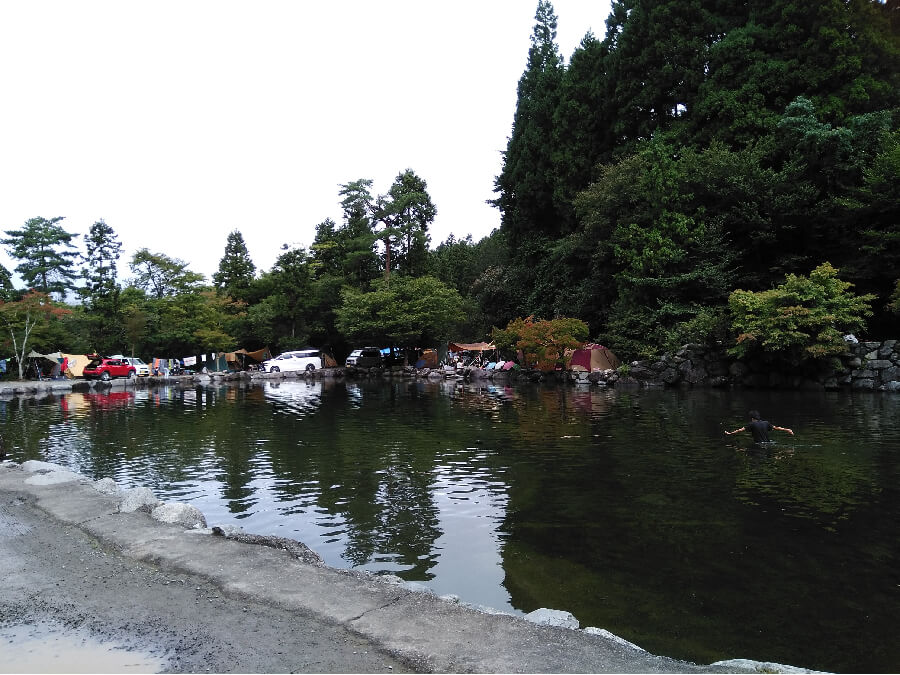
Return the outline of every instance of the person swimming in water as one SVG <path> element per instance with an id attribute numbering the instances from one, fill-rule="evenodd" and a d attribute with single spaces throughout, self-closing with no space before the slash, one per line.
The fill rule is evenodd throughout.
<path id="1" fill-rule="evenodd" d="M 745 431 L 750 431 L 753 437 L 755 443 L 771 443 L 768 433 L 773 430 L 783 431 L 793 435 L 795 434 L 791 429 L 774 425 L 765 420 L 762 420 L 759 412 L 755 410 L 751 410 L 748 414 L 750 418 L 750 422 L 745 426 L 733 431 L 725 431 L 725 435 L 731 435 Z"/>

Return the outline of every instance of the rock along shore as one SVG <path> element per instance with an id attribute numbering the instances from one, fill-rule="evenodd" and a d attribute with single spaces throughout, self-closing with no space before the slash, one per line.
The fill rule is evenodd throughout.
<path id="1" fill-rule="evenodd" d="M 566 383 L 599 387 L 633 387 L 656 388 L 674 387 L 751 388 L 872 391 L 900 393 L 900 340 L 887 340 L 880 342 L 861 342 L 847 345 L 847 352 L 831 362 L 803 372 L 787 373 L 771 370 L 771 365 L 734 360 L 725 349 L 693 344 L 684 345 L 677 352 L 642 361 L 634 361 L 615 370 L 589 372 L 520 370 L 498 371 L 474 367 L 455 368 L 450 366 L 417 369 L 409 366 L 382 368 L 331 367 L 307 372 L 214 372 L 175 376 L 157 376 L 103 381 L 76 379 L 32 381 L 0 381 L 0 397 L 37 397 L 74 392 L 91 392 L 163 386 L 192 387 L 197 385 L 236 382 L 246 383 L 306 379 L 412 379 L 433 381 L 452 380 L 499 385 L 510 385 L 541 382 Z"/>
<path id="2" fill-rule="evenodd" d="M 136 648 L 164 650 L 166 664 L 160 671 L 322 672 L 811 672 L 776 664 L 737 660 L 703 666 L 652 655 L 601 629 L 575 630 L 569 614 L 539 609 L 530 620 L 464 605 L 452 598 L 440 598 L 376 575 L 327 568 L 315 554 L 297 541 L 209 528 L 202 513 L 187 505 L 159 503 L 148 489 L 122 490 L 110 479 L 94 481 L 53 464 L 32 461 L 22 464 L 0 463 L 0 561 L 7 575 L 0 596 L 0 627 L 43 620 L 41 612 L 62 611 L 69 626 L 105 627 L 105 633 Z M 128 573 L 108 573 L 115 564 Z M 0 655 L 15 646 L 0 645 Z"/>

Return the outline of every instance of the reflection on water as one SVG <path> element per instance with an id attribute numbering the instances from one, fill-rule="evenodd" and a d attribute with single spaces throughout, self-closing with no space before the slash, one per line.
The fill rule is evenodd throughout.
<path id="1" fill-rule="evenodd" d="M 39 625 L 30 624 L 0 627 L 0 654 L 2 658 L 1 673 L 159 673 L 167 664 L 166 659 L 128 646 L 95 639 L 84 629 L 70 627 L 52 622 L 43 622 Z"/>
<path id="2" fill-rule="evenodd" d="M 392 573 L 470 602 L 518 612 L 547 607 L 572 611 L 583 624 L 604 627 L 653 652 L 703 662 L 738 656 L 829 670 L 894 670 L 900 658 L 895 638 L 900 606 L 900 397 L 867 394 L 694 391 L 604 391 L 591 388 L 473 386 L 447 382 L 284 382 L 276 384 L 157 389 L 0 403 L 10 460 L 51 460 L 96 478 L 111 477 L 124 486 L 149 485 L 162 499 L 190 501 L 215 524 L 237 524 L 252 532 L 292 537 L 307 543 L 331 565 Z M 764 449 L 722 432 L 742 424 L 750 407 L 798 433 Z"/>

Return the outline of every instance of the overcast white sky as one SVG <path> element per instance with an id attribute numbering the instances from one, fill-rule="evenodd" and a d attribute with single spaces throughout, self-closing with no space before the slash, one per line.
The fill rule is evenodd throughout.
<path id="1" fill-rule="evenodd" d="M 373 194 L 386 193 L 397 174 L 409 167 L 425 180 L 439 213 L 430 230 L 434 246 L 452 234 L 480 239 L 499 226 L 499 213 L 488 204 L 513 120 L 517 82 L 525 67 L 537 0 L 390 0 L 125 2 L 0 0 L 0 231 L 20 228 L 27 218 L 65 216 L 62 227 L 81 236 L 101 217 L 116 231 L 125 248 L 119 275 L 130 276 L 126 261 L 142 246 L 189 262 L 191 269 L 209 276 L 217 269 L 229 231 L 241 230 L 258 270 L 270 269 L 283 243 L 311 245 L 316 225 L 329 216 L 340 223 L 339 185 L 360 178 L 374 179 Z M 560 51 L 567 61 L 588 29 L 602 37 L 610 7 L 608 0 L 555 0 Z M 0 260 L 11 272 L 15 265 L 3 249 Z"/>

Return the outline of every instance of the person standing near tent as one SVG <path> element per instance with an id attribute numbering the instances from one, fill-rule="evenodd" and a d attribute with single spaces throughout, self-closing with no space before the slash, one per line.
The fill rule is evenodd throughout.
<path id="1" fill-rule="evenodd" d="M 748 414 L 750 418 L 750 422 L 745 426 L 733 431 L 725 431 L 725 435 L 731 435 L 745 431 L 750 431 L 753 437 L 755 443 L 771 443 L 768 433 L 773 430 L 783 431 L 793 435 L 795 434 L 791 429 L 774 425 L 765 420 L 762 420 L 759 412 L 755 410 L 751 410 Z"/>

